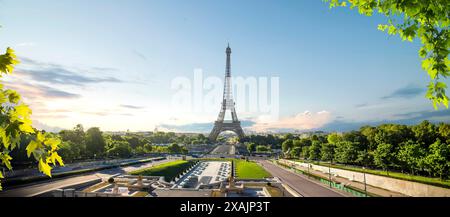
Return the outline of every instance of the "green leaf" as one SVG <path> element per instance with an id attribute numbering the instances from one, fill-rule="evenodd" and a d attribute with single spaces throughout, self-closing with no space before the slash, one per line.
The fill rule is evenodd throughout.
<path id="1" fill-rule="evenodd" d="M 47 139 L 44 143 L 46 145 L 51 147 L 52 151 L 56 150 L 57 149 L 59 144 L 60 144 L 60 140 L 55 138 L 49 138 L 51 139 Z"/>
<path id="2" fill-rule="evenodd" d="M 450 32 L 449 28 L 450 22 L 449 14 L 450 8 L 449 0 L 430 1 L 410 0 L 412 1 L 398 0 L 394 0 L 390 1 L 386 0 L 347 0 L 350 5 L 350 9 L 357 8 L 359 13 L 370 17 L 374 11 L 386 16 L 388 20 L 388 25 L 378 25 L 378 30 L 385 31 L 390 35 L 398 34 L 404 40 L 412 41 L 416 37 L 420 38 L 422 45 L 418 53 L 421 58 L 428 58 L 423 61 L 422 66 L 424 70 L 428 73 L 431 79 L 435 81 L 445 78 L 450 77 L 450 68 L 449 63 L 446 59 L 448 58 L 450 51 Z M 447 107 L 448 103 L 448 99 L 445 92 L 445 88 L 433 89 L 427 93 L 427 98 L 431 100 L 435 108 L 442 104 Z M 323 0 L 329 3 L 330 8 L 336 7 L 341 4 L 339 0 Z"/>
<path id="3" fill-rule="evenodd" d="M 427 52 L 423 46 L 422 49 L 421 47 L 419 51 L 419 55 L 421 58 L 425 58 L 427 54 Z"/>
<path id="4" fill-rule="evenodd" d="M 442 101 L 442 103 L 448 110 L 449 106 L 449 101 L 448 97 L 444 97 Z"/>
<path id="5" fill-rule="evenodd" d="M 443 89 L 447 88 L 447 85 L 443 82 L 436 82 L 435 88 L 438 89 Z"/>
<path id="6" fill-rule="evenodd" d="M 62 159 L 58 154 L 57 152 L 52 152 L 51 157 L 50 155 L 51 162 L 55 165 L 57 161 L 60 164 L 58 165 L 64 166 L 63 160 Z"/>
<path id="7" fill-rule="evenodd" d="M 9 161 L 13 158 L 7 154 L 1 154 L 0 152 L 0 159 L 1 159 L 3 164 L 10 170 L 12 169 L 11 162 Z"/>
<path id="8" fill-rule="evenodd" d="M 397 32 L 397 30 L 395 26 L 391 25 L 390 25 L 388 29 L 388 34 L 391 35 L 395 35 Z"/>
<path id="9" fill-rule="evenodd" d="M 388 27 L 388 25 L 384 25 L 380 24 L 378 26 L 378 30 L 383 31 L 384 32 Z"/>
<path id="10" fill-rule="evenodd" d="M 45 140 L 45 136 L 40 132 L 38 132 L 36 136 L 37 141 L 42 142 L 46 141 Z"/>
<path id="11" fill-rule="evenodd" d="M 51 173 L 52 167 L 47 164 L 49 163 L 44 162 L 41 157 L 41 159 L 39 161 L 38 167 L 41 172 L 50 177 L 51 177 Z"/>
<path id="12" fill-rule="evenodd" d="M 15 51 L 10 48 L 7 48 L 6 54 L 0 55 L 0 72 L 5 74 L 12 73 L 15 64 L 19 63 L 19 60 L 18 62 L 17 57 L 14 52 Z"/>
<path id="13" fill-rule="evenodd" d="M 29 117 L 31 113 L 31 111 L 28 106 L 24 104 L 20 104 L 20 105 L 15 106 L 16 113 L 18 117 Z"/>
<path id="14" fill-rule="evenodd" d="M 9 138 L 6 134 L 6 132 L 4 128 L 0 127 L 0 134 L 1 140 L 3 144 L 3 146 L 7 149 L 9 149 L 10 142 Z"/>
<path id="15" fill-rule="evenodd" d="M 31 141 L 30 142 L 26 148 L 28 158 L 29 156 L 30 158 L 31 153 L 33 153 L 40 145 L 40 143 L 36 141 L 33 140 Z"/>
<path id="16" fill-rule="evenodd" d="M 8 94 L 8 99 L 10 103 L 17 104 L 19 102 L 20 98 L 20 96 L 16 91 L 12 90 L 6 90 L 5 92 L 7 96 Z"/>

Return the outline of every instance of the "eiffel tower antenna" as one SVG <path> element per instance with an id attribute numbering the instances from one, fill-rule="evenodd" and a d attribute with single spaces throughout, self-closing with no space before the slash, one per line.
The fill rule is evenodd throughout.
<path id="1" fill-rule="evenodd" d="M 215 141 L 220 133 L 226 131 L 232 131 L 237 134 L 239 138 L 243 138 L 245 135 L 242 129 L 240 122 L 237 117 L 235 109 L 235 103 L 232 97 L 231 80 L 231 49 L 228 42 L 226 50 L 226 62 L 225 79 L 224 86 L 223 99 L 221 109 L 218 118 L 215 122 L 214 127 L 210 133 L 209 138 L 211 141 Z M 232 119 L 231 121 L 225 121 L 224 119 L 226 111 L 230 111 Z"/>

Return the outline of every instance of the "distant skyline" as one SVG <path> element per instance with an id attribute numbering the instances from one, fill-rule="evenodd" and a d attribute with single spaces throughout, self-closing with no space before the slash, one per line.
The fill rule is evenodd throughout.
<path id="1" fill-rule="evenodd" d="M 171 82 L 178 77 L 192 78 L 195 69 L 201 69 L 205 76 L 223 77 L 225 69 L 225 48 L 229 42 L 232 49 L 232 75 L 246 77 L 279 77 L 279 120 L 267 124 L 262 114 L 240 111 L 244 106 L 236 105 L 237 112 L 245 130 L 260 131 L 307 131 L 312 130 L 343 131 L 356 129 L 365 124 L 398 123 L 412 124 L 425 120 L 450 122 L 450 111 L 442 107 L 436 111 L 424 96 L 429 77 L 422 69 L 418 55 L 419 41 L 404 42 L 397 36 L 390 36 L 378 30 L 376 25 L 386 23 L 386 19 L 378 14 L 367 18 L 348 8 L 329 9 L 327 4 L 318 0 L 250 1 L 221 1 L 179 0 L 156 1 L 141 0 L 127 1 L 87 0 L 67 1 L 0 0 L 0 48 L 3 52 L 8 47 L 14 48 L 21 61 L 13 75 L 5 77 L 6 87 L 17 89 L 32 109 L 34 127 L 49 130 L 69 129 L 80 123 L 87 127 L 97 126 L 106 131 L 150 131 L 154 129 L 188 132 L 210 132 L 219 111 L 220 103 L 215 111 L 207 113 L 174 111 L 171 107 L 171 99 L 175 92 L 171 87 Z"/>

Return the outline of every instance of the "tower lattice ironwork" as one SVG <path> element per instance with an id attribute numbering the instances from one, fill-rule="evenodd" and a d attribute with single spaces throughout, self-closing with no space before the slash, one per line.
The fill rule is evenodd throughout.
<path id="1" fill-rule="evenodd" d="M 220 133 L 226 131 L 232 131 L 236 133 L 242 139 L 245 135 L 242 129 L 240 121 L 238 119 L 235 108 L 235 103 L 232 97 L 231 73 L 231 49 L 228 44 L 228 46 L 226 49 L 226 66 L 224 87 L 223 98 L 221 109 L 218 118 L 215 122 L 214 126 L 209 136 L 209 140 L 215 141 Z M 232 120 L 228 121 L 224 120 L 226 111 L 230 111 Z"/>

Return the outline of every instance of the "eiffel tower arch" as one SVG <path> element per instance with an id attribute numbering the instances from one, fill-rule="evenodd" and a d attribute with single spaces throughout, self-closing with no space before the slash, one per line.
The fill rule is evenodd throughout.
<path id="1" fill-rule="evenodd" d="M 245 135 L 237 116 L 235 108 L 235 103 L 232 98 L 231 73 L 231 49 L 228 44 L 228 46 L 226 49 L 226 56 L 227 54 L 226 62 L 226 66 L 225 79 L 224 86 L 223 99 L 220 112 L 218 118 L 215 122 L 214 126 L 208 138 L 212 141 L 216 141 L 218 136 L 222 132 L 227 131 L 231 131 L 237 134 L 239 138 L 243 138 Z M 229 120 L 224 120 L 226 111 L 230 111 L 231 113 L 232 120 L 228 121 Z"/>

